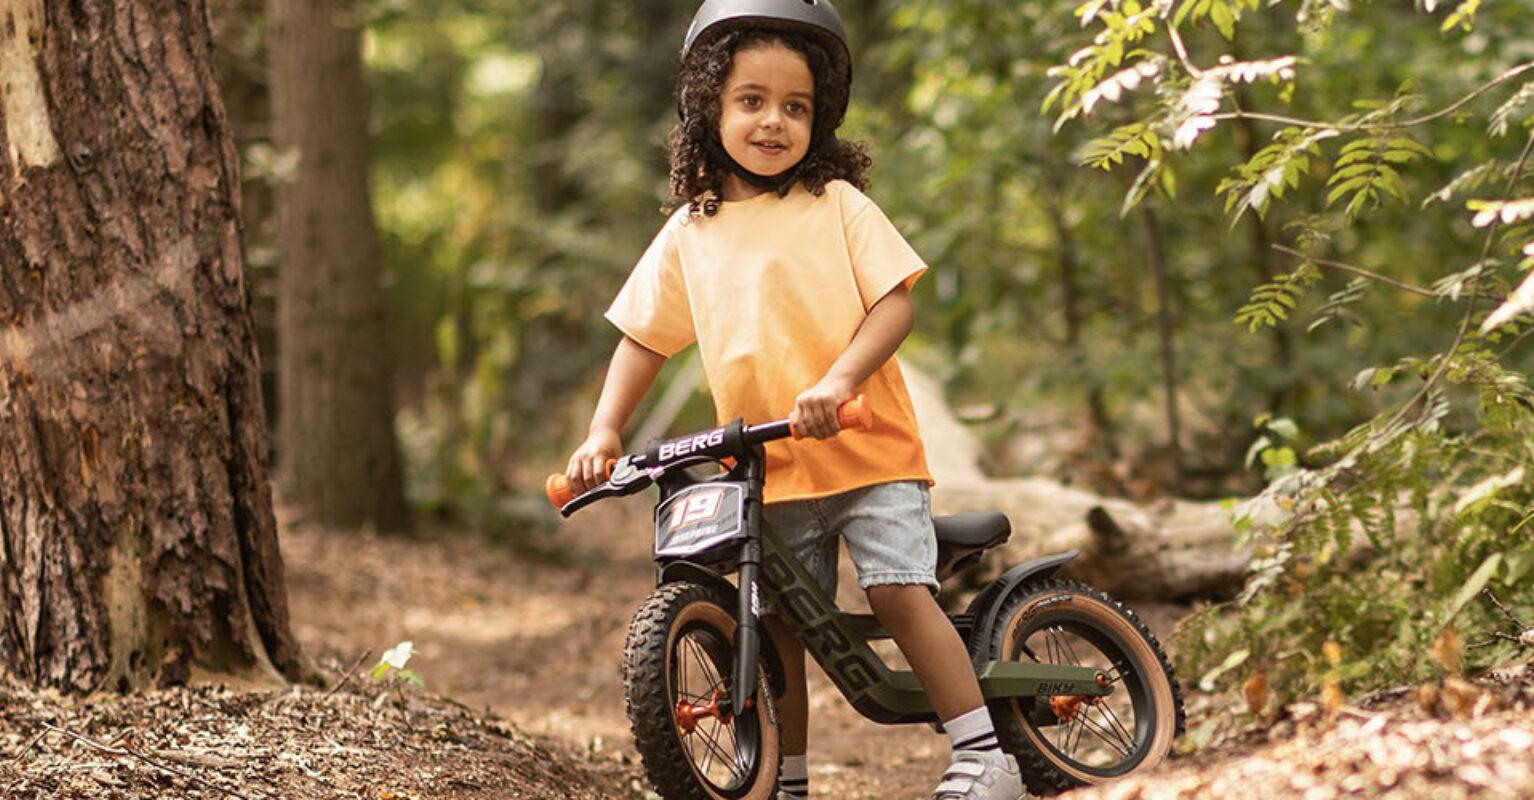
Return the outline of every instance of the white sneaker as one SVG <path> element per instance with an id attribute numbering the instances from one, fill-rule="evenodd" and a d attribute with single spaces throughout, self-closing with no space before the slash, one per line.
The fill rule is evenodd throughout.
<path id="1" fill-rule="evenodd" d="M 981 752 L 960 750 L 954 752 L 952 762 L 934 792 L 933 800 L 1018 800 L 1025 797 L 1019 769 L 1014 757 L 1000 753 L 1000 758 Z"/>

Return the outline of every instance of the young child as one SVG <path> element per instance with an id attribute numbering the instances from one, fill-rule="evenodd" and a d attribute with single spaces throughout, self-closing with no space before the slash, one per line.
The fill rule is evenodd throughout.
<path id="1" fill-rule="evenodd" d="M 929 476 L 908 393 L 893 354 L 913 326 L 910 287 L 927 267 L 862 190 L 871 161 L 860 145 L 840 141 L 835 134 L 847 107 L 852 71 L 841 20 L 827 0 L 706 0 L 687 34 L 678 82 L 679 123 L 670 139 L 670 189 L 686 203 L 666 222 L 606 314 L 624 335 L 613 356 L 587 439 L 570 458 L 566 476 L 577 493 L 602 481 L 606 462 L 623 454 L 619 433 L 666 359 L 696 341 L 721 421 L 777 419 L 786 408 L 796 429 L 822 441 L 784 441 L 767 444 L 764 521 L 835 596 L 838 534 L 845 541 L 870 605 L 912 666 L 954 742 L 953 762 L 933 795 L 940 800 L 1016 800 L 1023 792 L 1016 763 L 1000 749 L 965 647 L 934 599 L 936 548 L 928 497 Z M 779 706 L 783 754 L 778 798 L 808 797 L 805 651 L 775 615 L 765 620 L 787 671 L 788 691 Z M 836 437 L 836 407 L 859 392 L 865 395 L 879 424 L 873 431 Z"/>

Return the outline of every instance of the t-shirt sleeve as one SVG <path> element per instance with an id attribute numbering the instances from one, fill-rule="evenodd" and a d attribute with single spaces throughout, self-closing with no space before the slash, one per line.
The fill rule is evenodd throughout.
<path id="1" fill-rule="evenodd" d="M 878 206 L 854 187 L 845 184 L 842 188 L 846 237 L 854 275 L 865 310 L 870 308 L 897 286 L 911 287 L 928 267 Z"/>
<path id="2" fill-rule="evenodd" d="M 688 297 L 676 240 L 676 228 L 680 216 L 673 216 L 661 230 L 641 257 L 606 313 L 606 318 L 627 336 L 646 348 L 663 356 L 670 357 L 690 345 L 696 338 L 692 313 Z"/>

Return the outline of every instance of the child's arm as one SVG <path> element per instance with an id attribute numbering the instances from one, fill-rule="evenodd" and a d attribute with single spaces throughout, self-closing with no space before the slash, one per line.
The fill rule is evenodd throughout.
<path id="1" fill-rule="evenodd" d="M 850 343 L 821 380 L 798 396 L 790 420 L 795 428 L 817 438 L 825 438 L 835 435 L 839 428 L 836 419 L 836 409 L 843 402 L 851 398 L 856 388 L 892 357 L 914 325 L 914 310 L 908 289 L 902 285 L 891 290 L 871 308 Z"/>
<path id="2" fill-rule="evenodd" d="M 615 349 L 586 439 L 570 458 L 565 475 L 573 492 L 579 494 L 604 481 L 607 461 L 623 455 L 620 432 L 654 381 L 666 358 L 642 346 L 625 335 Z"/>

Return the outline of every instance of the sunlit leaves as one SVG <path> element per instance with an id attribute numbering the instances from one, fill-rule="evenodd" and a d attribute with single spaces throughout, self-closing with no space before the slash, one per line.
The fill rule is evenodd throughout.
<path id="1" fill-rule="evenodd" d="M 1471 221 L 1476 228 L 1483 228 L 1495 222 L 1508 224 L 1534 217 L 1534 197 L 1506 201 L 1494 200 L 1470 200 L 1466 206 L 1471 210 L 1477 212 Z"/>
<path id="2" fill-rule="evenodd" d="M 1286 190 L 1298 186 L 1302 176 L 1312 170 L 1312 157 L 1321 155 L 1319 142 L 1337 136 L 1337 131 L 1330 129 L 1303 129 L 1292 127 L 1281 130 L 1275 137 L 1276 141 L 1255 153 L 1251 159 L 1236 168 L 1236 175 L 1222 180 L 1215 190 L 1226 197 L 1225 211 L 1237 219 L 1250 208 L 1261 217 L 1265 212 L 1272 197 L 1282 198 Z"/>
<path id="3" fill-rule="evenodd" d="M 1081 110 L 1083 114 L 1090 114 L 1097 103 L 1101 100 L 1117 102 L 1122 95 L 1137 88 L 1142 81 L 1157 78 L 1162 65 L 1158 59 L 1147 59 L 1112 75 L 1083 94 L 1081 101 Z"/>
<path id="4" fill-rule="evenodd" d="M 1446 202 L 1455 196 L 1476 192 L 1490 183 L 1507 180 L 1512 174 L 1514 165 L 1493 159 L 1478 164 L 1462 172 L 1444 186 L 1428 195 L 1421 205 L 1425 208 L 1435 202 Z"/>
<path id="5" fill-rule="evenodd" d="M 1526 127 L 1534 125 L 1534 79 L 1523 84 L 1520 89 L 1497 108 L 1491 116 L 1488 131 L 1494 136 L 1500 137 L 1506 134 L 1514 118 L 1523 113 L 1518 123 Z"/>
<path id="6" fill-rule="evenodd" d="M 1235 25 L 1244 10 L 1255 10 L 1260 6 L 1260 0 L 1186 0 L 1178 8 L 1173 17 L 1173 25 L 1180 28 L 1187 19 L 1195 23 L 1207 18 L 1226 40 L 1234 39 Z"/>
<path id="7" fill-rule="evenodd" d="M 1335 321 L 1346 321 L 1360 327 L 1364 325 L 1359 315 L 1352 311 L 1351 307 L 1363 299 L 1369 285 L 1368 279 L 1359 277 L 1349 281 L 1344 288 L 1329 295 L 1328 300 L 1318 309 L 1315 317 L 1307 327 L 1307 333 L 1314 332 L 1322 327 Z"/>
<path id="8" fill-rule="evenodd" d="M 1043 101 L 1041 110 L 1046 113 L 1058 104 L 1061 110 L 1056 123 L 1057 130 L 1068 121 L 1082 113 L 1086 95 L 1094 90 L 1108 73 L 1128 63 L 1157 57 L 1152 52 L 1131 47 L 1157 30 L 1157 9 L 1153 6 L 1145 9 L 1137 0 L 1124 0 L 1115 8 L 1104 7 L 1099 3 L 1086 4 L 1094 9 L 1091 18 L 1102 21 L 1103 28 L 1095 37 L 1091 45 L 1072 54 L 1065 64 L 1050 68 L 1047 76 L 1060 80 Z M 1121 80 L 1113 90 L 1115 99 L 1125 87 Z M 1137 72 L 1138 77 L 1126 76 L 1122 79 L 1136 82 L 1147 75 Z"/>
<path id="9" fill-rule="evenodd" d="M 1481 4 L 1481 0 L 1463 0 L 1449 16 L 1445 19 L 1440 28 L 1444 33 L 1458 27 L 1466 31 L 1471 30 L 1475 16 Z"/>
<path id="10" fill-rule="evenodd" d="M 1277 277 L 1274 282 L 1261 285 L 1254 290 L 1248 303 L 1241 307 L 1235 318 L 1236 323 L 1247 327 L 1248 331 L 1254 333 L 1263 328 L 1276 326 L 1280 321 L 1287 320 L 1303 292 L 1321 279 L 1321 273 L 1315 265 L 1305 261 L 1293 272 Z"/>
<path id="11" fill-rule="evenodd" d="M 1135 156 L 1148 161 L 1160 157 L 1161 149 L 1160 137 L 1148 124 L 1139 122 L 1119 127 L 1107 136 L 1093 140 L 1086 145 L 1078 155 L 1078 163 L 1097 169 L 1108 170 L 1122 163 L 1126 157 Z"/>
<path id="12" fill-rule="evenodd" d="M 1534 311 L 1534 272 L 1530 272 L 1515 291 L 1484 321 L 1480 329 L 1483 334 L 1491 331 L 1520 315 Z"/>
<path id="13" fill-rule="evenodd" d="M 1408 137 L 1367 136 L 1349 143 L 1343 147 L 1328 183 L 1327 205 L 1331 206 L 1344 197 L 1351 195 L 1345 207 L 1345 213 L 1351 218 L 1367 207 L 1377 205 L 1386 193 L 1406 203 L 1407 195 L 1399 173 L 1392 165 L 1407 163 L 1421 157 L 1431 157 L 1431 151 L 1423 145 Z"/>
<path id="14" fill-rule="evenodd" d="M 1219 66 L 1202 70 L 1172 109 L 1173 149 L 1188 149 L 1203 132 L 1214 127 L 1217 122 L 1215 114 L 1220 108 L 1227 83 L 1252 83 L 1267 78 L 1276 83 L 1293 80 L 1296 60 L 1292 55 L 1270 60 L 1237 62 L 1226 55 Z"/>

